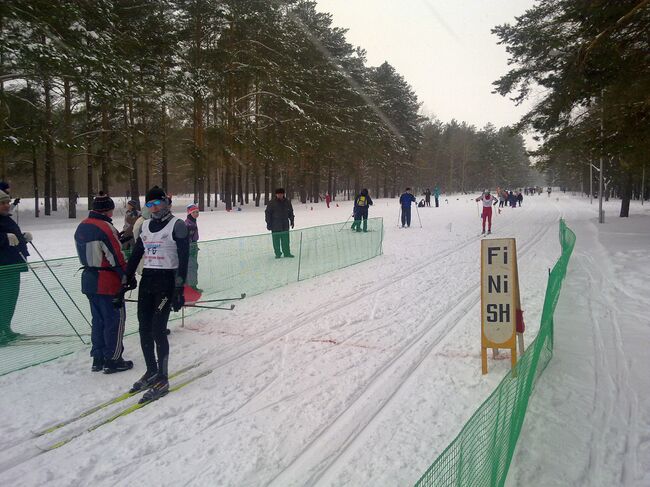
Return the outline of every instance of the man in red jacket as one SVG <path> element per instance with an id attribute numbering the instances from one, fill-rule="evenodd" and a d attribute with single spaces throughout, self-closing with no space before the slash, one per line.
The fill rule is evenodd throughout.
<path id="1" fill-rule="evenodd" d="M 101 192 L 94 200 L 88 217 L 79 224 L 74 236 L 78 255 L 83 267 L 82 280 L 82 291 L 89 299 L 92 314 L 91 353 L 93 360 L 91 371 L 103 371 L 107 374 L 128 370 L 133 367 L 133 361 L 126 361 L 122 358 L 125 321 L 125 306 L 123 301 L 114 303 L 114 296 L 120 292 L 126 279 L 126 263 L 122 253 L 117 231 L 112 224 L 112 217 L 115 206 L 113 200 Z"/>

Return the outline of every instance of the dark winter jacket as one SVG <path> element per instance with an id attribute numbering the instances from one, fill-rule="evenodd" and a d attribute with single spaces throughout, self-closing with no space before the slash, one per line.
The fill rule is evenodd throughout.
<path id="1" fill-rule="evenodd" d="M 404 192 L 400 197 L 399 201 L 403 209 L 404 208 L 410 208 L 412 203 L 416 202 L 416 199 L 413 194 L 412 194 L 408 192 Z"/>
<path id="2" fill-rule="evenodd" d="M 23 264 L 24 266 L 20 271 L 28 271 L 21 254 L 26 257 L 30 255 L 27 249 L 27 243 L 23 237 L 23 234 L 18 225 L 9 215 L 5 216 L 0 216 L 0 266 L 4 265 Z M 10 246 L 7 235 L 9 233 L 15 234 L 19 240 L 19 246 Z"/>
<path id="3" fill-rule="evenodd" d="M 288 231 L 290 227 L 294 225 L 294 212 L 291 203 L 288 199 L 279 200 L 275 198 L 268 203 L 265 212 L 265 216 L 267 229 L 273 232 L 279 232 Z"/>
<path id="4" fill-rule="evenodd" d="M 358 215 L 366 215 L 367 217 L 368 211 L 368 207 L 374 204 L 369 195 L 367 190 L 362 190 L 357 196 L 354 201 L 354 212 L 355 216 Z"/>
<path id="5" fill-rule="evenodd" d="M 431 191 L 428 189 L 427 189 L 424 194 L 425 196 L 425 200 L 426 202 L 430 202 L 431 196 Z"/>
<path id="6" fill-rule="evenodd" d="M 121 288 L 122 277 L 125 273 L 126 265 L 118 237 L 118 233 L 112 224 L 112 219 L 100 212 L 91 211 L 88 217 L 79 224 L 74 236 L 78 256 L 84 269 L 82 275 L 82 292 L 87 295 L 116 295 Z"/>
<path id="7" fill-rule="evenodd" d="M 199 233 L 198 229 L 197 220 L 189 213 L 185 221 L 185 224 L 188 230 L 188 234 L 189 242 L 192 243 L 198 242 L 199 238 Z"/>

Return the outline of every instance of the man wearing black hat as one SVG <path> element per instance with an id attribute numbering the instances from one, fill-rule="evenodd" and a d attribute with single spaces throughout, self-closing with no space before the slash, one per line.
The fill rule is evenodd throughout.
<path id="1" fill-rule="evenodd" d="M 171 214 L 171 200 L 160 187 L 155 186 L 146 193 L 146 206 L 150 211 L 150 219 L 145 220 L 128 263 L 126 272 L 129 280 L 133 279 L 139 263 L 142 259 L 144 263 L 138 294 L 138 315 L 140 339 L 147 369 L 145 373 L 132 387 L 131 392 L 147 389 L 142 400 L 155 400 L 167 393 L 169 389 L 168 374 L 169 345 L 167 337 L 167 326 L 170 310 L 179 311 L 184 304 L 184 286 L 187 274 L 189 254 L 189 233 L 184 221 Z"/>
<path id="2" fill-rule="evenodd" d="M 279 187 L 275 192 L 276 197 L 268 203 L 265 211 L 265 215 L 267 227 L 272 233 L 273 246 L 276 259 L 282 256 L 290 258 L 294 257 L 290 251 L 290 247 L 289 226 L 294 229 L 294 212 L 290 201 L 285 198 L 285 190 Z"/>
<path id="3" fill-rule="evenodd" d="M 82 291 L 89 299 L 92 317 L 92 326 L 91 339 L 92 343 L 91 354 L 93 358 L 92 371 L 103 370 L 105 374 L 126 371 L 133 367 L 133 361 L 126 361 L 122 358 L 125 323 L 125 307 L 123 301 L 120 306 L 114 306 L 113 299 L 127 281 L 125 276 L 126 264 L 122 253 L 117 231 L 112 224 L 112 217 L 115 206 L 113 200 L 101 191 L 94 200 L 88 217 L 80 223 L 74 235 L 77 253 L 83 267 L 82 278 Z"/>

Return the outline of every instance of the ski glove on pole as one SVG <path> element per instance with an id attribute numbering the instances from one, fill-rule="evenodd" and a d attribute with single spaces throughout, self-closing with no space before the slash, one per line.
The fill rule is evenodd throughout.
<path id="1" fill-rule="evenodd" d="M 183 307 L 185 303 L 184 294 L 184 287 L 175 287 L 172 296 L 172 308 L 174 312 L 178 312 Z"/>
<path id="2" fill-rule="evenodd" d="M 33 241 L 33 237 L 31 233 L 29 232 L 24 232 L 23 235 L 24 240 L 27 242 L 31 242 Z"/>

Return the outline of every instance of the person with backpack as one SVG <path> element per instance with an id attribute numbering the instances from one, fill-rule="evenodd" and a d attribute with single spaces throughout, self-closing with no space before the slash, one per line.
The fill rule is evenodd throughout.
<path id="1" fill-rule="evenodd" d="M 354 222 L 352 225 L 351 229 L 361 233 L 361 226 L 363 220 L 363 232 L 367 232 L 367 228 L 368 212 L 369 206 L 373 205 L 373 202 L 369 195 L 368 190 L 364 188 L 355 199 L 354 204 Z"/>

